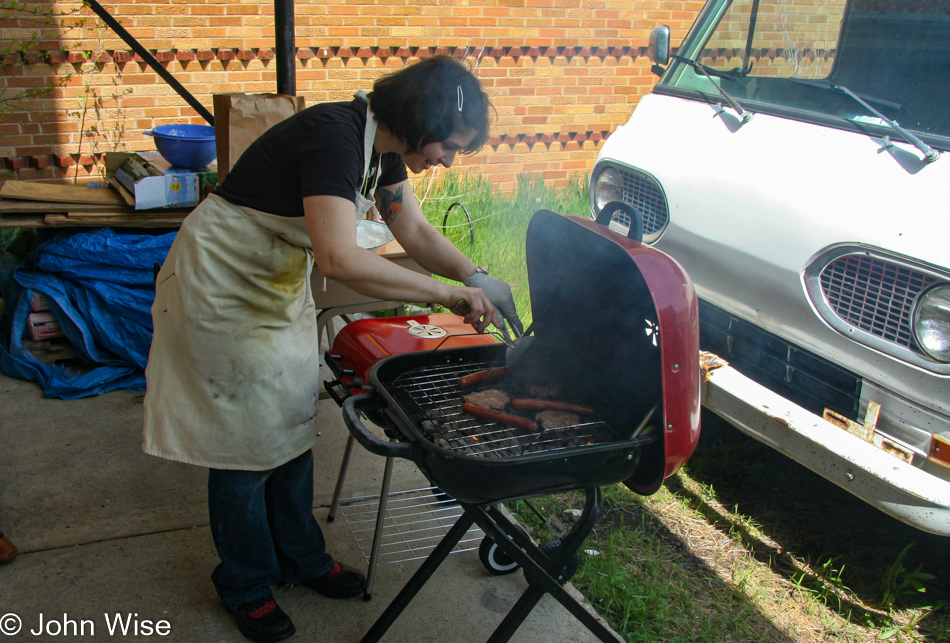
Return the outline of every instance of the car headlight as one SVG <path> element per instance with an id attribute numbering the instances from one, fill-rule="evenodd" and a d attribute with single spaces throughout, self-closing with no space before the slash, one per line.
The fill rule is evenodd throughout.
<path id="1" fill-rule="evenodd" d="M 593 200 L 594 210 L 593 215 L 596 217 L 607 203 L 614 201 L 623 201 L 623 179 L 620 171 L 612 167 L 607 167 L 598 174 L 591 191 Z"/>
<path id="2" fill-rule="evenodd" d="M 916 305 L 913 318 L 913 328 L 916 340 L 921 349 L 929 356 L 938 361 L 945 363 L 950 363 L 950 285 L 944 284 L 932 288 L 922 294 Z"/>

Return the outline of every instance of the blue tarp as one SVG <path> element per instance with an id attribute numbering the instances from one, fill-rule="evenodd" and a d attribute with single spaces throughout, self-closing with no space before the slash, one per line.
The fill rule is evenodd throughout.
<path id="1" fill-rule="evenodd" d="M 71 399 L 104 393 L 116 389 L 145 390 L 144 372 L 152 336 L 151 305 L 154 298 L 154 265 L 163 263 L 174 239 L 176 232 L 154 235 L 118 233 L 105 227 L 89 232 L 63 233 L 39 245 L 18 265 L 7 256 L 0 263 L 0 283 L 6 310 L 0 341 L 0 368 L 6 375 L 39 382 L 48 397 Z M 54 315 L 85 366 L 82 373 L 56 364 L 46 364 L 35 358 L 23 344 L 33 290 L 46 296 Z"/>

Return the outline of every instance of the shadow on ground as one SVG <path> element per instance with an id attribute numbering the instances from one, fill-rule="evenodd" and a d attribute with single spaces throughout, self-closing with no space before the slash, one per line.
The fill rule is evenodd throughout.
<path id="1" fill-rule="evenodd" d="M 774 543 L 768 544 L 749 537 L 745 543 L 761 562 L 795 582 L 797 567 L 789 564 L 789 555 L 808 563 L 812 569 L 823 568 L 833 572 L 861 604 L 845 602 L 839 611 L 886 607 L 887 593 L 896 598 L 896 608 L 938 608 L 920 624 L 920 633 L 929 641 L 950 641 L 950 615 L 945 607 L 950 600 L 950 541 L 946 538 L 920 531 L 889 516 L 767 446 L 749 438 L 710 413 L 703 412 L 703 434 L 697 451 L 686 467 L 692 479 L 713 489 L 718 502 L 754 522 Z M 926 591 L 917 591 L 907 581 L 917 571 L 933 576 L 922 581 Z M 729 520 L 712 507 L 699 507 L 711 521 L 725 524 Z M 673 486 L 671 490 L 698 505 L 702 501 L 685 488 Z"/>
<path id="2" fill-rule="evenodd" d="M 736 643 L 791 643 L 795 640 L 779 630 L 769 618 L 737 592 L 694 550 L 695 543 L 672 531 L 663 520 L 631 498 L 631 494 L 620 485 L 604 489 L 603 513 L 587 541 L 573 582 L 630 643 L 652 643 L 659 640 L 674 643 L 720 643 L 727 640 Z M 543 540 L 555 538 L 557 529 L 573 526 L 572 512 L 578 512 L 584 501 L 577 492 L 531 499 L 530 509 L 523 503 L 516 504 L 515 511 L 524 524 Z"/>

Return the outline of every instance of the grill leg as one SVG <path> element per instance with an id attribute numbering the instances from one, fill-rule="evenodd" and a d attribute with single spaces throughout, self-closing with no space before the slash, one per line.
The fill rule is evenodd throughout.
<path id="1" fill-rule="evenodd" d="M 471 511 L 477 524 L 512 558 L 521 564 L 530 585 L 489 639 L 487 643 L 503 643 L 508 641 L 541 598 L 545 592 L 549 593 L 596 636 L 605 643 L 621 643 L 620 639 L 615 636 L 555 580 L 570 558 L 576 554 L 593 528 L 600 514 L 600 488 L 586 489 L 587 496 L 584 510 L 578 523 L 562 541 L 562 545 L 549 560 L 540 555 L 538 561 L 527 552 L 538 552 L 537 547 L 511 524 L 496 507 L 466 506 L 466 512 Z"/>
<path id="2" fill-rule="evenodd" d="M 362 639 L 360 643 L 374 643 L 378 642 L 436 570 L 472 525 L 474 521 L 466 510 L 458 519 L 454 525 L 430 554 L 372 627 Z"/>
<path id="3" fill-rule="evenodd" d="M 386 458 L 382 487 L 379 499 L 377 517 L 367 574 L 367 579 L 363 599 L 367 601 L 371 598 L 380 545 L 384 531 L 385 520 L 390 484 L 393 467 L 393 458 Z M 332 522 L 339 507 L 339 501 L 342 491 L 355 438 L 350 434 L 347 440 L 338 478 L 327 517 L 327 522 Z"/>
<path id="4" fill-rule="evenodd" d="M 514 634 L 521 624 L 543 596 L 546 590 L 541 585 L 531 584 L 493 633 L 486 643 L 506 643 Z M 596 637 L 604 643 L 623 643 L 615 636 L 599 621 L 562 588 L 557 592 L 549 592 Z"/>
<path id="5" fill-rule="evenodd" d="M 371 598 L 380 545 L 384 531 L 391 477 L 393 468 L 393 457 L 386 457 L 384 473 L 380 495 L 375 529 L 363 598 L 364 602 L 370 600 Z"/>
<path id="6" fill-rule="evenodd" d="M 339 501 L 346 475 L 354 441 L 353 435 L 349 433 L 345 448 L 344 454 L 340 470 L 327 517 L 327 522 L 332 522 L 335 518 L 336 512 L 339 506 Z"/>
<path id="7" fill-rule="evenodd" d="M 598 638 L 604 643 L 623 643 L 561 586 L 556 579 L 570 557 L 575 555 L 593 528 L 600 514 L 600 488 L 586 489 L 587 498 L 584 510 L 578 523 L 562 541 L 562 545 L 550 560 L 541 556 L 536 545 L 524 534 L 508 521 L 497 507 L 461 504 L 465 511 L 363 638 L 360 643 L 377 643 L 384 635 L 472 525 L 476 523 L 513 559 L 521 565 L 530 579 L 529 586 L 486 643 L 505 643 L 509 640 L 545 593 L 549 593 Z M 540 561 L 525 552 L 537 551 Z"/>
<path id="8" fill-rule="evenodd" d="M 531 611 L 544 595 L 545 590 L 537 585 L 530 585 L 528 589 L 523 593 L 515 605 L 507 614 L 502 622 L 494 631 L 486 643 L 506 643 L 514 634 Z"/>

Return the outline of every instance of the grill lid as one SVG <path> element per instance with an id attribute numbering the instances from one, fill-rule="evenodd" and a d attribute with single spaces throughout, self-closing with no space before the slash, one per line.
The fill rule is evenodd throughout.
<path id="1" fill-rule="evenodd" d="M 571 397 L 597 407 L 604 420 L 617 431 L 633 430 L 655 405 L 662 412 L 655 415 L 655 430 L 663 432 L 664 440 L 657 443 L 664 454 L 640 460 L 647 466 L 656 462 L 655 471 L 641 470 L 629 484 L 640 492 L 652 492 L 693 453 L 699 433 L 699 344 L 698 303 L 689 276 L 674 259 L 651 247 L 627 238 L 587 218 L 541 210 L 534 214 L 527 230 L 526 253 L 535 339 L 515 364 L 522 377 L 556 381 L 572 389 Z"/>

